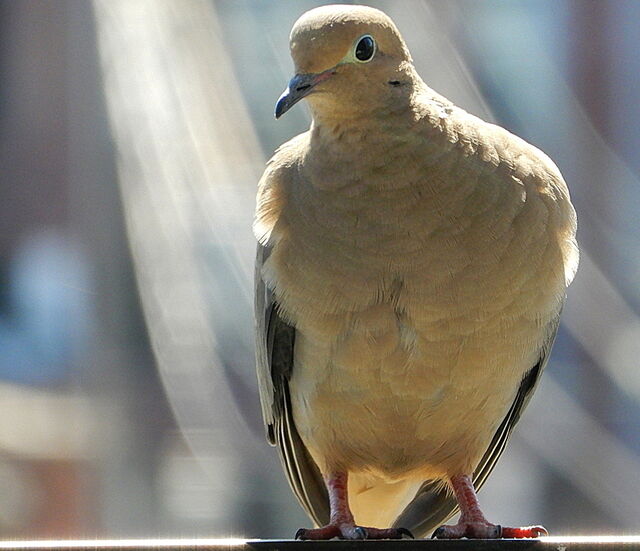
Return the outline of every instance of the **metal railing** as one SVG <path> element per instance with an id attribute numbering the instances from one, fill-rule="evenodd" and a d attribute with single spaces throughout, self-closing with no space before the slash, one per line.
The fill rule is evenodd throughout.
<path id="1" fill-rule="evenodd" d="M 535 540 L 531 539 L 511 540 L 399 540 L 353 541 L 336 540 L 319 542 L 287 540 L 245 540 L 236 538 L 214 539 L 146 539 L 124 540 L 102 540 L 0 541 L 0 550 L 29 551 L 315 551 L 320 548 L 324 551 L 389 551 L 393 550 L 412 551 L 586 551 L 610 551 L 622 549 L 626 551 L 640 551 L 640 536 L 594 536 L 576 537 L 548 537 Z"/>

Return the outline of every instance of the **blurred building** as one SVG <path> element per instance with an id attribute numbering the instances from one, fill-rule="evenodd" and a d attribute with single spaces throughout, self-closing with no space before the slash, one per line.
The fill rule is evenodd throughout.
<path id="1" fill-rule="evenodd" d="M 174 426 L 156 374 L 142 320 L 123 223 L 115 169 L 115 155 L 106 114 L 96 47 L 94 15 L 89 2 L 0 2 L 0 270 L 2 285 L 0 292 L 0 495 L 0 536 L 5 537 L 62 537 L 148 530 L 156 523 L 159 509 L 155 500 L 157 468 L 167 429 Z"/>

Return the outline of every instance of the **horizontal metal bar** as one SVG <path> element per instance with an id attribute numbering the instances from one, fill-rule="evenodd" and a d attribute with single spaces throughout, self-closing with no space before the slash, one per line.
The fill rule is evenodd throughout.
<path id="1" fill-rule="evenodd" d="M 612 551 L 622 549 L 626 551 L 640 551 L 640 536 L 597 536 L 577 537 L 549 537 L 536 540 L 531 539 L 513 540 L 401 540 L 355 541 L 334 540 L 329 541 L 261 540 L 248 540 L 232 538 L 224 539 L 153 539 L 107 540 L 0 541 L 0 550 L 31 551 L 318 551 L 506 551 Z"/>

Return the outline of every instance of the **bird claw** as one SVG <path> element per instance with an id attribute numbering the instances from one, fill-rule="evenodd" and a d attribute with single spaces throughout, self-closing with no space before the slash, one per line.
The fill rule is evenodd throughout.
<path id="1" fill-rule="evenodd" d="M 431 534 L 431 539 L 443 539 L 446 537 L 445 532 L 445 526 L 443 525 L 439 527 Z M 297 533 L 296 535 L 296 540 L 297 538 Z"/>
<path id="2" fill-rule="evenodd" d="M 441 526 L 434 531 L 431 537 L 434 539 L 459 539 L 463 538 L 474 539 L 512 539 L 535 538 L 542 536 L 548 536 L 548 532 L 543 526 L 533 526 L 516 528 L 506 527 L 485 522 L 460 522 L 456 525 L 445 525 Z"/>
<path id="3" fill-rule="evenodd" d="M 444 525 L 435 530 L 432 536 L 433 539 L 460 539 L 464 538 L 473 539 L 502 539 L 502 526 L 496 525 L 486 522 L 461 522 L 455 525 Z"/>
<path id="4" fill-rule="evenodd" d="M 412 533 L 407 528 L 394 528 L 384 529 L 365 527 L 354 525 L 344 524 L 340 525 L 331 524 L 315 529 L 308 529 L 300 528 L 295 535 L 295 540 L 329 540 L 335 537 L 348 540 L 400 539 L 404 536 L 415 539 Z"/>
<path id="5" fill-rule="evenodd" d="M 410 539 L 415 539 L 415 537 L 410 530 L 406 529 L 407 528 L 399 527 L 401 528 L 397 528 L 398 535 L 401 537 L 397 539 L 402 539 L 402 536 L 406 536 Z"/>
<path id="6" fill-rule="evenodd" d="M 367 539 L 368 535 L 367 530 L 363 527 L 359 526 L 355 526 L 354 528 L 354 532 L 356 536 L 357 539 L 361 539 L 362 540 Z"/>

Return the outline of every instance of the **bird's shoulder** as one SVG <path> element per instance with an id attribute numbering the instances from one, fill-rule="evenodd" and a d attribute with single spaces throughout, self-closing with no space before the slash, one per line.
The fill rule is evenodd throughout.
<path id="1" fill-rule="evenodd" d="M 447 152 L 457 160 L 457 167 L 463 167 L 467 171 L 500 174 L 508 178 L 515 178 L 531 183 L 540 190 L 550 187 L 566 190 L 566 185 L 557 166 L 543 151 L 501 126 L 485 120 L 468 112 L 440 95 L 431 91 L 418 96 L 413 106 L 420 136 L 427 142 L 432 143 L 443 152 Z"/>
<path id="2" fill-rule="evenodd" d="M 545 233 L 559 244 L 565 266 L 567 285 L 574 276 L 578 261 L 576 239 L 576 213 L 571 203 L 567 185 L 555 163 L 539 148 L 500 126 L 479 118 L 439 96 L 424 95 L 416 104 L 416 117 L 424 149 L 436 148 L 439 152 L 430 171 L 439 173 L 438 181 L 448 182 L 449 189 L 471 190 L 463 201 L 470 216 L 477 211 L 480 220 L 484 220 L 484 205 L 490 205 L 504 214 L 510 212 L 522 222 L 516 225 L 524 239 L 531 234 Z M 470 200 L 478 210 L 468 209 Z"/>

